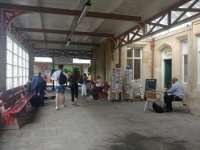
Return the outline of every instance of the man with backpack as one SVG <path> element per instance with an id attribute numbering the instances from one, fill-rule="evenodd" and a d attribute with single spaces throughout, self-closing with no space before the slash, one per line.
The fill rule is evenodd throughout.
<path id="1" fill-rule="evenodd" d="M 45 82 L 42 76 L 41 72 L 39 72 L 39 74 L 35 76 L 33 76 L 31 83 L 31 90 L 33 94 L 34 92 L 34 95 L 31 99 L 31 105 L 34 107 L 44 106 L 44 95 L 46 88 Z"/>
<path id="2" fill-rule="evenodd" d="M 58 65 L 58 70 L 53 73 L 51 79 L 54 80 L 56 92 L 56 100 L 55 98 L 56 104 L 56 110 L 58 110 L 59 108 L 60 103 L 62 107 L 65 107 L 65 88 L 67 84 L 67 75 L 64 71 L 63 73 L 63 65 Z"/>

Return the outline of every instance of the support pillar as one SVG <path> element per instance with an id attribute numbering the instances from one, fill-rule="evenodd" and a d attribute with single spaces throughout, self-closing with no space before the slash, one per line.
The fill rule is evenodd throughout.
<path id="1" fill-rule="evenodd" d="M 52 60 L 52 68 L 51 75 L 54 73 L 55 69 L 55 57 L 53 55 Z M 53 86 L 52 87 L 52 91 L 55 91 L 55 87 L 54 80 L 52 82 Z"/>
<path id="2" fill-rule="evenodd" d="M 4 27 L 5 23 L 4 24 L 5 19 L 4 18 L 4 14 L 3 9 L 0 9 L 0 69 L 1 67 L 0 76 L 0 91 L 2 91 L 6 90 L 6 60 L 7 62 L 6 58 L 7 54 L 6 56 L 6 32 Z"/>
<path id="3" fill-rule="evenodd" d="M 32 52 L 30 50 L 29 52 L 29 80 L 31 80 L 31 79 L 34 75 L 34 56 Z"/>

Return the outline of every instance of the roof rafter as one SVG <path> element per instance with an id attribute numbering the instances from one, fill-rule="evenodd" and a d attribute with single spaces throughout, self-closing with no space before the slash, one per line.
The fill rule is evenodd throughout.
<path id="1" fill-rule="evenodd" d="M 115 46 L 119 47 L 141 40 L 149 36 L 155 35 L 155 34 L 166 30 L 181 24 L 185 23 L 194 19 L 200 16 L 200 9 L 195 9 L 195 13 L 190 13 L 193 12 L 194 12 L 193 8 L 200 0 L 183 0 L 178 3 L 174 5 L 152 17 L 140 23 L 134 27 L 123 33 L 115 38 L 117 42 L 117 45 Z M 176 19 L 172 14 L 173 14 L 180 11 L 181 10 L 182 11 L 181 13 L 177 13 Z M 190 4 L 186 7 L 188 8 L 182 8 L 185 4 Z M 191 15 L 186 15 L 189 14 Z"/>
<path id="2" fill-rule="evenodd" d="M 75 49 L 64 49 L 54 48 L 56 49 L 52 48 L 32 48 L 33 50 L 40 51 L 57 51 L 64 52 L 62 51 L 69 52 L 74 52 L 77 53 L 75 52 L 81 53 L 79 52 L 86 53 L 93 53 L 93 50 L 89 50 Z"/>
<path id="3" fill-rule="evenodd" d="M 66 44 L 66 41 L 62 41 L 48 40 L 41 40 L 29 39 L 25 39 L 26 42 L 37 43 L 45 43 L 60 44 Z M 98 46 L 100 45 L 96 43 L 92 43 L 80 42 L 71 42 L 70 45 L 74 45 L 89 46 Z"/>
<path id="4" fill-rule="evenodd" d="M 34 6 L 22 5 L 14 4 L 4 3 L 0 3 L 0 8 L 11 9 L 19 10 L 27 12 L 47 13 L 54 14 L 63 15 L 80 16 L 81 12 L 80 10 L 62 9 L 56 8 L 44 7 Z M 127 21 L 135 21 L 137 22 L 142 20 L 143 19 L 139 16 L 122 15 L 120 14 L 111 13 L 95 12 L 91 11 L 86 14 L 86 17 L 90 17 L 104 19 L 122 20 Z"/>
<path id="5" fill-rule="evenodd" d="M 49 29 L 33 28 L 32 28 L 16 27 L 16 31 L 25 32 L 37 32 L 46 33 L 61 34 L 70 34 L 70 31 L 63 30 Z M 92 32 L 88 32 L 76 31 L 75 30 L 74 35 L 89 36 L 104 37 L 111 37 L 115 36 L 112 34 L 104 33 Z"/>

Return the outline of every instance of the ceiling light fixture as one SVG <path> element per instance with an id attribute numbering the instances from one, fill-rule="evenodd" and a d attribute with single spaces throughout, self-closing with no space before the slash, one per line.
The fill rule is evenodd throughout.
<path id="1" fill-rule="evenodd" d="M 79 24 L 80 24 L 83 19 L 86 15 L 88 10 L 91 5 L 91 0 L 88 0 L 84 5 L 84 6 L 78 19 L 75 23 L 74 21 L 71 27 L 71 32 L 68 37 L 68 39 L 66 45 L 67 46 L 69 46 L 71 42 L 71 38 L 73 34 L 73 33 L 77 27 L 78 25 Z"/>

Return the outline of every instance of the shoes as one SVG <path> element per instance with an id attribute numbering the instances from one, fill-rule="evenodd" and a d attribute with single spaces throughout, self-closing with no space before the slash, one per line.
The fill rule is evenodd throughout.
<path id="1" fill-rule="evenodd" d="M 66 105 L 64 104 L 62 104 L 61 107 L 66 107 Z"/>
<path id="2" fill-rule="evenodd" d="M 59 110 L 59 107 L 56 106 L 56 110 Z"/>

